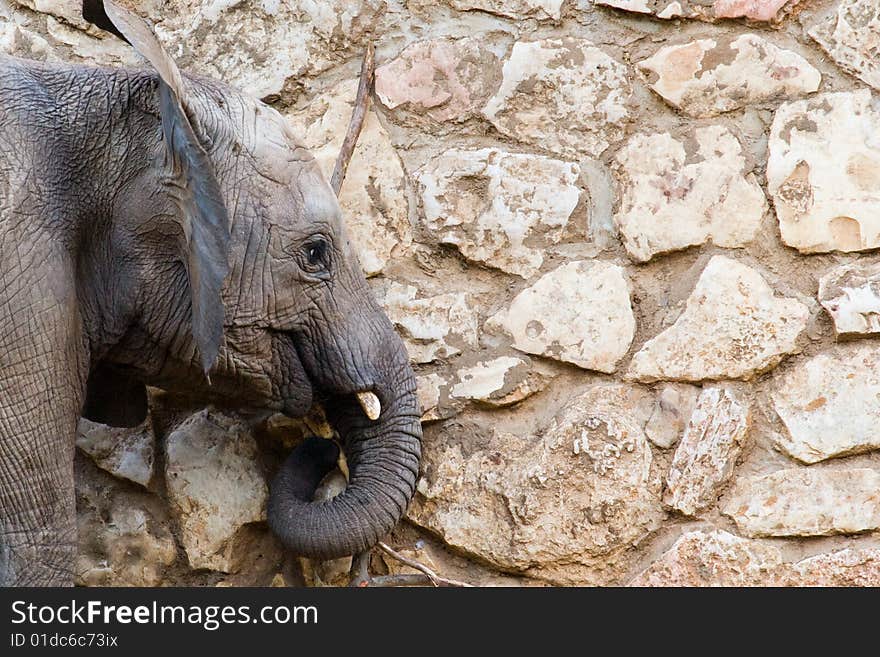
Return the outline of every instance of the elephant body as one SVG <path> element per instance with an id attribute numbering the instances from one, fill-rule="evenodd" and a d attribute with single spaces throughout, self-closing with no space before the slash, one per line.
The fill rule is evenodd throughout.
<path id="1" fill-rule="evenodd" d="M 292 454 L 271 488 L 269 522 L 284 543 L 302 555 L 327 558 L 366 550 L 398 521 L 415 489 L 421 434 L 414 379 L 403 345 L 371 294 L 344 230 L 338 203 L 310 154 L 299 144 L 278 112 L 219 82 L 180 74 L 144 22 L 108 1 L 84 3 L 85 17 L 123 37 L 151 62 L 152 68 L 128 70 L 41 63 L 0 55 L 0 501 L 0 583 L 7 585 L 70 584 L 75 545 L 73 458 L 75 428 L 80 414 L 112 425 L 131 426 L 144 419 L 147 384 L 242 408 L 275 410 L 297 418 L 320 402 L 336 429 L 352 475 L 347 490 L 331 502 L 310 502 L 317 481 L 335 462 L 335 446 L 307 444 Z M 381 417 L 372 421 L 358 404 L 357 394 L 368 394 L 381 403 Z"/>

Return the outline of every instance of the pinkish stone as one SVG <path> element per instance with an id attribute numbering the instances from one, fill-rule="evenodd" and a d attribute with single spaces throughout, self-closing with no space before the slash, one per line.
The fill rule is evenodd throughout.
<path id="1" fill-rule="evenodd" d="M 717 0 L 714 6 L 716 18 L 738 18 L 743 17 L 758 21 L 771 21 L 776 19 L 779 12 L 790 0 Z M 796 0 L 791 4 L 797 4 Z"/>
<path id="2" fill-rule="evenodd" d="M 688 18 L 711 22 L 727 18 L 744 18 L 755 21 L 772 22 L 779 22 L 791 8 L 798 4 L 801 0 L 715 0 L 713 5 L 710 0 L 593 0 L 593 4 L 608 6 L 639 13 L 650 14 L 662 19 Z"/>
<path id="3" fill-rule="evenodd" d="M 417 114 L 424 114 L 436 121 L 461 121 L 468 118 L 483 105 L 500 83 L 501 69 L 499 59 L 479 41 L 473 38 L 456 39 L 435 39 L 417 42 L 404 49 L 398 57 L 376 70 L 376 92 L 383 105 L 390 109 L 402 108 Z"/>

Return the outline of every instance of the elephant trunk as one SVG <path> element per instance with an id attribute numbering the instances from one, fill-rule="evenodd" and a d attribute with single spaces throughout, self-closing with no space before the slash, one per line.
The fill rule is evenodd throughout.
<path id="1" fill-rule="evenodd" d="M 370 421 L 353 395 L 335 398 L 326 405 L 328 414 L 342 440 L 350 474 L 347 488 L 335 498 L 325 501 L 312 501 L 312 496 L 321 478 L 336 464 L 336 447 L 329 441 L 316 439 L 295 450 L 284 464 L 272 484 L 268 509 L 269 525 L 284 544 L 297 554 L 323 560 L 360 553 L 373 546 L 399 522 L 415 490 L 421 450 L 421 426 L 414 386 L 407 385 L 405 390 L 383 395 L 383 409 L 378 421 Z"/>

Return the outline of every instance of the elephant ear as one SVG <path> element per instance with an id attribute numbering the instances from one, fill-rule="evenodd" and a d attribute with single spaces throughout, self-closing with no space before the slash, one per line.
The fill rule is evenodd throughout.
<path id="1" fill-rule="evenodd" d="M 185 107 L 185 85 L 177 66 L 161 45 L 148 25 L 139 17 L 109 0 L 84 0 L 83 16 L 98 26 L 120 36 L 153 65 L 159 75 L 160 108 L 164 138 L 170 157 L 173 176 L 170 182 L 170 191 L 178 207 L 186 242 L 187 264 L 192 304 L 192 329 L 206 376 L 216 360 L 223 335 L 224 311 L 221 296 L 221 288 L 229 268 L 227 260 L 230 236 L 229 219 L 212 163 L 197 137 Z"/>

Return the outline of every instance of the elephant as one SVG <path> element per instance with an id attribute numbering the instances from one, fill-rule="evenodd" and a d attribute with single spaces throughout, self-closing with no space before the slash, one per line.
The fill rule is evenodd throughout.
<path id="1" fill-rule="evenodd" d="M 291 453 L 270 486 L 267 515 L 270 528 L 293 553 L 322 560 L 366 552 L 399 522 L 413 496 L 419 471 L 422 433 L 415 378 L 404 344 L 376 300 L 346 233 L 339 204 L 315 161 L 276 110 L 217 80 L 181 72 L 144 19 L 111 0 L 83 1 L 83 18 L 127 41 L 150 65 L 143 68 L 86 67 L 0 56 L 0 442 L 0 583 L 7 586 L 71 585 L 75 548 L 74 439 L 79 416 L 117 426 L 137 426 L 148 412 L 146 385 L 198 397 L 208 402 L 301 418 L 318 404 L 324 409 L 339 443 L 313 437 Z M 340 449 L 348 461 L 349 486 L 333 500 L 316 502 L 311 497 L 321 478 L 335 466 Z"/>

